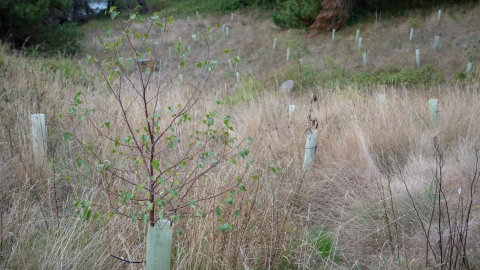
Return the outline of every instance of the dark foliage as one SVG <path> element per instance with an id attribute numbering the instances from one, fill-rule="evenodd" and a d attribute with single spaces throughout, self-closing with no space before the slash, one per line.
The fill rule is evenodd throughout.
<path id="1" fill-rule="evenodd" d="M 6 0 L 0 1 L 0 39 L 5 42 L 16 48 L 27 47 L 34 47 L 39 48 L 41 52 L 48 53 L 56 53 L 57 51 L 62 53 L 73 54 L 78 51 L 79 45 L 76 41 L 82 34 L 77 27 L 77 22 L 86 22 L 89 16 L 92 12 L 88 5 L 88 0 Z"/>
<path id="2" fill-rule="evenodd" d="M 271 14 L 271 18 L 274 23 L 278 26 L 285 28 L 302 28 L 312 24 L 314 20 L 320 9 L 321 1 L 317 0 L 289 0 L 283 1 L 277 0 L 277 11 Z"/>
<path id="3" fill-rule="evenodd" d="M 364 14 L 373 12 L 380 10 L 385 13 L 398 14 L 402 14 L 411 9 L 422 10 L 441 5 L 449 5 L 470 2 L 478 2 L 474 0 L 379 0 L 286 0 L 277 0 L 275 11 L 272 15 L 272 19 L 275 24 L 284 28 L 296 28 L 310 26 L 309 28 L 319 31 L 329 31 L 333 29 L 339 29 L 344 26 L 349 21 L 354 21 Z"/>

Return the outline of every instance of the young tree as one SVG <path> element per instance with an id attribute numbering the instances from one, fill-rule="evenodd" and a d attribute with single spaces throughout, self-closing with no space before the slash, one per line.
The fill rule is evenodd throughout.
<path id="1" fill-rule="evenodd" d="M 185 216 L 201 217 L 210 212 L 215 212 L 222 223 L 219 228 L 223 233 L 232 229 L 232 225 L 222 219 L 221 208 L 233 203 L 237 190 L 246 191 L 244 183 L 249 176 L 249 168 L 253 160 L 247 158 L 249 151 L 246 145 L 250 139 L 238 140 L 233 134 L 233 128 L 228 115 L 217 123 L 218 113 L 214 110 L 208 111 L 202 121 L 192 121 L 192 111 L 206 91 L 216 71 L 209 44 L 212 40 L 211 27 L 204 33 L 200 33 L 207 46 L 208 58 L 194 63 L 189 61 L 186 47 L 179 41 L 176 45 L 176 60 L 160 77 L 150 68 L 142 69 L 140 60 L 146 56 L 158 64 L 160 59 L 168 54 L 167 40 L 169 28 L 174 19 L 169 16 L 164 24 L 157 13 L 153 15 L 145 30 L 134 32 L 134 23 L 145 23 L 139 13 L 133 13 L 117 32 L 120 36 L 116 42 L 107 42 L 102 38 L 98 39 L 110 57 L 102 61 L 87 54 L 87 61 L 101 65 L 101 76 L 105 81 L 113 103 L 95 108 L 82 100 L 82 93 L 78 93 L 74 98 L 70 112 L 73 130 L 63 136 L 68 140 L 75 140 L 82 148 L 84 153 L 77 153 L 74 171 L 105 192 L 109 215 L 120 215 L 130 218 L 134 221 L 143 220 L 152 227 L 160 220 L 180 221 Z M 238 168 L 236 178 L 212 178 L 213 169 L 228 163 Z M 172 104 L 167 107 L 169 91 L 185 91 L 185 104 Z M 183 82 L 182 86 L 176 84 L 181 73 L 188 73 L 197 70 L 201 73 L 196 83 Z M 83 216 L 86 220 L 94 217 L 90 203 L 85 200 L 76 204 L 84 208 Z M 82 166 L 87 162 L 100 173 L 102 177 L 91 177 Z M 81 132 L 84 125 L 94 129 L 95 137 L 91 138 Z M 155 28 L 162 30 L 160 38 L 152 37 Z M 110 10 L 112 20 L 119 13 L 113 6 Z M 113 31 L 107 27 L 107 38 Z M 114 116 L 113 110 L 120 114 Z M 225 53 L 232 51 L 228 48 Z"/>

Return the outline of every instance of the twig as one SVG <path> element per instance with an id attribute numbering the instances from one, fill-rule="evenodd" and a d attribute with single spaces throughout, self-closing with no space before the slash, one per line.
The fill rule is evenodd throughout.
<path id="1" fill-rule="evenodd" d="M 134 262 L 136 261 L 130 261 L 116 256 L 112 254 L 110 254 L 110 256 L 115 258 L 121 261 L 134 264 L 141 264 L 146 263 L 146 259 L 145 261 L 140 261 Z"/>

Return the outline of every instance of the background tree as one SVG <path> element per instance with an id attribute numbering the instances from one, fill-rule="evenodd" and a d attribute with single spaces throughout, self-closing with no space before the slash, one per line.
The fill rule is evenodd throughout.
<path id="1" fill-rule="evenodd" d="M 76 25 L 75 19 L 86 16 L 83 13 L 88 9 L 86 0 L 59 0 L 8 0 L 6 1 L 0 1 L 0 39 L 16 47 L 26 46 L 35 44 L 40 46 L 39 48 L 45 52 L 52 53 L 58 50 L 71 54 L 76 52 L 80 48 L 76 40 L 81 34 Z M 78 16 L 72 18 L 72 12 Z"/>

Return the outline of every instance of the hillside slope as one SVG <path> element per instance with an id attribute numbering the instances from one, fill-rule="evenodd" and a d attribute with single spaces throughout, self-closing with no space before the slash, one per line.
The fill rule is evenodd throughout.
<path id="1" fill-rule="evenodd" d="M 204 181 L 186 195 L 210 195 L 225 184 L 238 185 L 238 172 L 244 173 L 245 185 L 226 197 L 211 197 L 204 204 L 220 206 L 194 216 L 201 205 L 190 204 L 176 222 L 171 261 L 172 269 L 348 269 L 356 268 L 421 269 L 444 265 L 450 269 L 480 269 L 480 197 L 479 193 L 480 135 L 480 93 L 478 69 L 479 7 L 466 5 L 445 9 L 439 22 L 436 9 L 424 18 L 411 13 L 408 17 L 382 18 L 377 28 L 373 19 L 338 31 L 333 41 L 331 33 L 323 33 L 310 39 L 304 30 L 281 30 L 273 26 L 265 14 L 250 12 L 218 17 L 201 15 L 177 19 L 162 41 L 160 30 L 152 30 L 147 41 L 161 43 L 155 70 L 134 69 L 134 61 L 128 61 L 128 45 L 120 48 L 125 57 L 108 67 L 108 54 L 93 37 L 100 36 L 110 43 L 118 40 L 122 20 L 86 23 L 85 49 L 91 58 L 35 57 L 1 46 L 0 54 L 0 266 L 7 269 L 141 269 L 143 264 L 127 264 L 114 258 L 110 254 L 136 262 L 144 260 L 147 224 L 139 219 L 123 217 L 142 212 L 144 206 L 134 204 L 138 197 L 116 198 L 118 194 L 144 195 L 145 189 L 133 181 L 152 181 L 141 172 L 145 164 L 154 164 L 118 149 L 143 131 L 145 111 L 154 113 L 157 126 L 168 129 L 175 110 L 188 103 L 196 89 L 204 90 L 189 111 L 178 134 L 182 142 L 200 136 L 195 131 L 206 125 L 221 126 L 226 122 L 233 127 L 228 134 L 248 143 L 248 168 L 242 165 L 247 159 L 232 159 L 207 173 Z M 30 134 L 31 114 L 46 114 L 47 153 L 40 166 L 35 165 Z M 312 127 L 317 130 L 315 163 L 309 172 L 303 169 L 306 137 Z M 173 148 L 166 137 L 160 142 L 166 162 L 186 152 L 176 140 Z M 278 93 L 278 85 L 288 79 L 293 79 L 297 82 L 292 94 Z M 145 107 L 138 101 L 143 92 L 154 97 L 155 105 Z M 151 21 L 147 18 L 144 23 L 133 24 L 131 31 L 144 33 Z M 217 22 L 221 25 L 202 39 L 200 33 Z M 215 144 L 211 149 L 219 149 L 223 136 L 212 132 Z M 105 166 L 116 166 L 122 173 L 117 175 L 104 172 Z M 421 66 L 416 68 L 415 49 L 421 49 Z M 149 57 L 146 45 L 132 54 Z M 355 38 L 357 28 L 362 38 L 362 47 L 358 48 Z M 438 109 L 429 109 L 428 100 L 438 100 Z M 363 68 L 362 52 L 367 52 L 368 66 Z M 411 25 L 416 26 L 412 42 L 408 40 Z M 436 34 L 440 36 L 439 49 L 433 49 Z M 143 40 L 140 34 L 132 43 L 138 47 Z M 121 182 L 122 177 L 131 179 L 135 186 Z M 473 62 L 471 73 L 467 76 L 466 64 Z M 105 26 L 111 26 L 110 38 L 105 36 Z M 122 199 L 130 203 L 115 207 Z M 148 138 L 138 135 L 148 147 Z M 96 156 L 89 155 L 88 149 L 96 150 Z M 224 48 L 233 48 L 234 52 L 224 53 Z M 124 124 L 130 116 L 132 127 Z M 285 61 L 288 47 L 291 59 Z M 185 68 L 178 67 L 186 57 Z M 206 59 L 219 62 L 199 62 Z"/>

